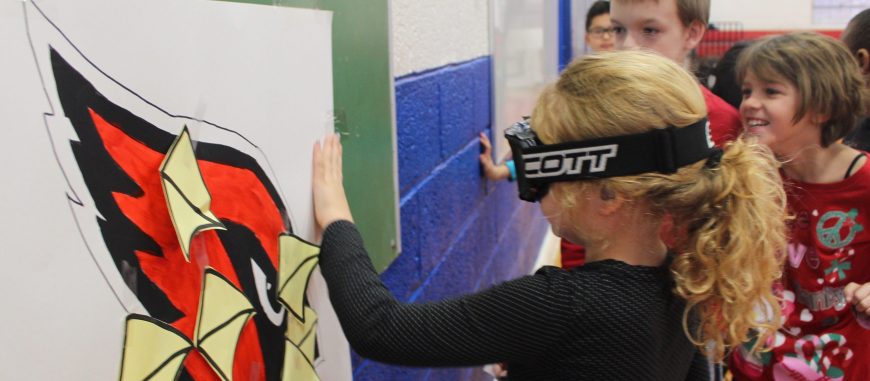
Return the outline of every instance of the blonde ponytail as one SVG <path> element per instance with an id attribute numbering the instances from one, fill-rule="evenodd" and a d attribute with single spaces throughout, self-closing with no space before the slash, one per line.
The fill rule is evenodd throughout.
<path id="1" fill-rule="evenodd" d="M 676 283 L 675 292 L 687 301 L 684 322 L 686 333 L 704 353 L 708 353 L 721 362 L 728 350 L 757 337 L 753 350 L 763 349 L 780 323 L 780 306 L 773 292 L 773 284 L 780 277 L 783 254 L 786 246 L 785 227 L 785 196 L 778 171 L 778 165 L 768 148 L 753 142 L 739 140 L 726 147 L 718 165 L 709 165 L 703 161 L 680 169 L 674 174 L 651 173 L 599 180 L 561 183 L 560 202 L 564 208 L 572 208 L 578 204 L 574 198 L 584 187 L 595 185 L 644 202 L 651 215 L 660 219 L 668 215 L 674 222 L 677 255 L 671 267 Z M 697 82 L 690 74 L 674 63 L 653 54 L 634 51 L 606 53 L 584 58 L 567 66 L 558 82 L 543 92 L 532 115 L 532 124 L 545 144 L 638 133 L 668 126 L 682 127 L 694 123 L 706 115 L 706 106 Z"/>
<path id="2" fill-rule="evenodd" d="M 729 349 L 756 337 L 753 351 L 763 350 L 780 324 L 780 307 L 771 285 L 780 278 L 786 244 L 785 222 L 786 214 L 786 198 L 777 169 L 778 165 L 768 147 L 756 143 L 739 140 L 727 146 L 718 166 L 711 168 L 703 166 L 694 170 L 701 175 L 677 174 L 665 185 L 659 185 L 661 198 L 651 200 L 669 213 L 678 224 L 674 226 L 681 236 L 672 268 L 676 284 L 676 293 L 687 300 L 684 328 L 691 339 L 702 348 L 704 343 L 711 343 L 712 357 L 720 361 Z M 689 329 L 689 311 L 695 311 L 700 319 L 695 329 Z"/>

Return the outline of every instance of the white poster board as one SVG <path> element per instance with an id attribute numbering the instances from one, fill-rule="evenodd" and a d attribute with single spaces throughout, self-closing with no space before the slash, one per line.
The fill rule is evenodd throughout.
<path id="1" fill-rule="evenodd" d="M 222 274 L 208 279 L 226 280 L 223 291 L 235 292 L 244 306 L 226 321 L 240 330 L 230 336 L 239 344 L 220 356 L 206 348 L 206 336 L 181 338 L 191 346 L 177 359 L 185 361 L 179 371 L 193 378 L 210 370 L 237 379 L 271 379 L 287 372 L 282 365 L 291 310 L 281 298 L 279 232 L 314 242 L 310 187 L 311 151 L 314 142 L 332 129 L 331 12 L 210 1 L 46 0 L 34 1 L 0 0 L 0 48 L 5 53 L 0 71 L 0 113 L 4 134 L 0 142 L 0 158 L 5 168 L 0 196 L 0 287 L 4 293 L 0 332 L 0 380 L 106 380 L 119 378 L 125 347 L 125 318 L 134 313 L 172 325 L 190 337 L 208 324 L 203 323 L 206 268 Z M 166 223 L 171 214 L 164 195 L 173 183 L 154 168 L 169 156 L 169 145 L 187 128 L 197 164 L 185 170 L 201 175 L 206 202 L 190 206 L 190 211 L 214 212 L 224 229 L 197 228 L 189 245 L 189 259 L 181 255 L 179 239 L 166 240 L 183 230 Z M 323 380 L 350 380 L 349 350 L 327 298 L 322 279 L 316 270 L 300 292 L 317 314 L 316 355 L 310 360 Z M 182 194 L 191 186 L 179 185 Z M 197 200 L 189 194 L 179 199 Z"/>

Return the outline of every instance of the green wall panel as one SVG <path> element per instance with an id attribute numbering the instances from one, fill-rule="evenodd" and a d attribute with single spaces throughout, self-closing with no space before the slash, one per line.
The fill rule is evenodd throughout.
<path id="1" fill-rule="evenodd" d="M 328 10 L 333 12 L 333 67 L 335 130 L 341 134 L 344 151 L 344 175 L 346 189 L 355 221 L 358 225 L 375 266 L 379 271 L 383 271 L 398 254 L 397 197 L 394 182 L 394 136 L 392 126 L 392 82 L 389 66 L 388 0 L 279 0 L 273 1 L 251 0 L 227 0 L 237 2 Z"/>

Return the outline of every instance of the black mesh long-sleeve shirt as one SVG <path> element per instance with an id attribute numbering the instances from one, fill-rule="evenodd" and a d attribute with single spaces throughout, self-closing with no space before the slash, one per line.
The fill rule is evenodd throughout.
<path id="1" fill-rule="evenodd" d="M 667 267 L 632 266 L 615 260 L 596 261 L 571 271 L 546 266 L 532 275 L 500 284 L 487 290 L 455 299 L 431 303 L 405 304 L 398 302 L 381 281 L 371 263 L 356 227 L 346 220 L 328 225 L 323 236 L 320 260 L 321 272 L 326 280 L 331 300 L 349 343 L 360 355 L 381 362 L 410 366 L 469 366 L 500 362 L 507 362 L 511 381 L 534 380 L 710 380 L 707 362 L 684 335 L 681 322 L 685 302 L 672 293 L 672 283 Z"/>

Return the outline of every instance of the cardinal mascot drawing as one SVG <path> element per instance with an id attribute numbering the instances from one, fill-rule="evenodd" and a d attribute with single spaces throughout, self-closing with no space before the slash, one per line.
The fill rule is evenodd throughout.
<path id="1" fill-rule="evenodd" d="M 65 190 L 77 229 L 103 279 L 127 314 L 118 346 L 121 360 L 117 367 L 120 380 L 319 380 L 315 365 L 323 360 L 318 332 L 318 315 L 305 294 L 318 261 L 319 248 L 299 236 L 276 176 L 263 150 L 235 126 L 218 125 L 196 114 L 197 110 L 170 110 L 153 99 L 148 99 L 100 67 L 35 1 L 24 6 L 28 38 L 50 108 L 42 116 L 56 162 L 69 188 Z"/>

